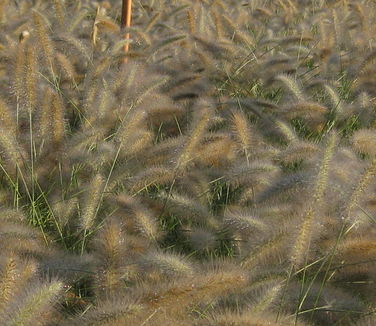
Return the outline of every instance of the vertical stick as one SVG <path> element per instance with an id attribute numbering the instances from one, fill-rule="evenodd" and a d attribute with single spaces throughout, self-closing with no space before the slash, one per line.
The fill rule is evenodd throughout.
<path id="1" fill-rule="evenodd" d="M 122 8 L 121 27 L 122 29 L 127 28 L 129 28 L 131 25 L 132 4 L 132 0 L 122 0 Z M 124 53 L 127 54 L 129 50 L 129 43 L 127 42 L 124 46 Z M 130 35 L 128 31 L 124 36 L 125 40 L 129 41 L 130 37 Z M 124 64 L 128 61 L 127 57 L 124 58 Z"/>

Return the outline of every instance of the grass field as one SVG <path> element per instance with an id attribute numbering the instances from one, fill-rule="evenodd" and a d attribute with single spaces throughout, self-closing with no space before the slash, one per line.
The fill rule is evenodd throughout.
<path id="1" fill-rule="evenodd" d="M 266 0 L 133 0 L 132 26 L 120 31 L 121 1 L 61 0 L 0 0 L 0 324 L 6 326 L 269 326 L 376 326 L 376 1 Z"/>

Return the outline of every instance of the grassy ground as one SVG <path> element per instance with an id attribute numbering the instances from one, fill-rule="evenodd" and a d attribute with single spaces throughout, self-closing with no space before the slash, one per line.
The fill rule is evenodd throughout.
<path id="1" fill-rule="evenodd" d="M 375 197 L 376 150 L 375 79 L 375 4 L 371 1 L 284 1 L 158 0 L 134 1 L 133 26 L 126 31 L 119 30 L 121 1 L 0 0 L 0 278 L 0 319 L 4 325 L 196 325 L 240 326 L 271 325 L 375 325 L 376 202 Z M 130 32 L 130 40 L 123 39 L 124 32 Z M 129 53 L 122 50 L 130 41 Z"/>

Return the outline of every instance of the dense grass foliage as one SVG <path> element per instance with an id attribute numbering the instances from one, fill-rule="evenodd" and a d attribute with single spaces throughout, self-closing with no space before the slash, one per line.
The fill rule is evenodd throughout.
<path id="1" fill-rule="evenodd" d="M 375 185 L 376 163 L 376 5 L 374 1 L 264 0 L 150 0 L 134 1 L 133 26 L 120 32 L 121 1 L 57 0 L 0 0 L 0 319 L 3 326 L 187 325 L 201 326 L 376 325 L 376 189 Z M 124 53 L 124 42 L 130 42 L 129 51 Z M 130 40 L 122 38 L 129 31 Z"/>

